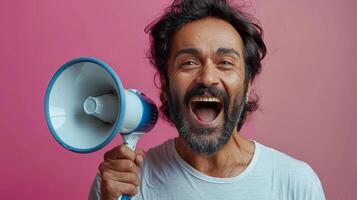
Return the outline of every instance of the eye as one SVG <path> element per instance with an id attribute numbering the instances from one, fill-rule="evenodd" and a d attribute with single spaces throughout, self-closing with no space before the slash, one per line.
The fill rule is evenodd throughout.
<path id="1" fill-rule="evenodd" d="M 195 65 L 197 64 L 193 61 L 187 61 L 185 62 L 184 62 L 180 65 Z"/>
<path id="2" fill-rule="evenodd" d="M 232 65 L 234 64 L 228 61 L 222 61 L 221 63 L 225 65 Z"/>
<path id="3" fill-rule="evenodd" d="M 219 62 L 219 66 L 225 69 L 229 69 L 235 66 L 234 63 L 234 62 L 227 60 L 223 60 Z"/>
<path id="4" fill-rule="evenodd" d="M 188 61 L 184 61 L 178 66 L 181 68 L 188 69 L 192 69 L 197 67 L 198 65 L 199 67 L 199 63 L 197 61 L 191 60 L 186 60 Z"/>

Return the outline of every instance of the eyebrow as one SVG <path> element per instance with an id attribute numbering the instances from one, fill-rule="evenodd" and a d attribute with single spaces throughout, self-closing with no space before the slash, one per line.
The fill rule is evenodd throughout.
<path id="1" fill-rule="evenodd" d="M 183 54 L 189 54 L 196 55 L 200 54 L 200 50 L 199 50 L 196 48 L 185 48 L 180 50 L 175 54 L 175 58 Z M 234 54 L 238 56 L 238 58 L 240 58 L 240 54 L 232 48 L 225 48 L 221 47 L 217 49 L 216 53 L 219 54 Z"/>
<path id="2" fill-rule="evenodd" d="M 175 58 L 183 54 L 190 54 L 197 55 L 201 52 L 196 48 L 184 48 L 186 49 L 182 49 L 180 50 L 176 53 L 174 58 Z"/>
<path id="3" fill-rule="evenodd" d="M 218 48 L 217 53 L 220 54 L 235 54 L 239 57 L 237 58 L 240 58 L 240 54 L 232 48 L 224 48 L 220 47 L 222 48 Z"/>

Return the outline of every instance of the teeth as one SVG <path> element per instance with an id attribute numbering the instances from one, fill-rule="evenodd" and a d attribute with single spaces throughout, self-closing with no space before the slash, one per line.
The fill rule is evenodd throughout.
<path id="1" fill-rule="evenodd" d="M 197 102 L 220 102 L 220 100 L 218 98 L 214 97 L 194 97 L 192 100 L 192 101 Z"/>

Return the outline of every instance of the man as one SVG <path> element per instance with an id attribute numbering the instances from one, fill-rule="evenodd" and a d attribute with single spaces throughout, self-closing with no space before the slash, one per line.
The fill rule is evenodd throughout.
<path id="1" fill-rule="evenodd" d="M 255 77 L 261 70 L 261 62 L 267 51 L 261 35 L 261 28 L 252 22 L 248 16 L 241 11 L 233 8 L 225 0 L 183 0 L 175 2 L 160 19 L 147 28 L 151 35 L 151 60 L 160 75 L 162 88 L 161 95 L 161 110 L 169 121 L 175 125 L 179 133 L 178 138 L 172 139 L 148 151 L 146 155 L 143 150 L 132 151 L 125 146 L 121 145 L 106 153 L 99 167 L 100 174 L 96 179 L 91 190 L 90 199 L 117 199 L 123 194 L 129 194 L 134 200 L 149 199 L 204 199 L 299 200 L 318 200 L 325 199 L 322 187 L 318 177 L 306 163 L 297 160 L 257 142 L 246 139 L 239 132 L 248 113 L 257 109 L 257 100 L 250 92 L 251 85 Z"/>

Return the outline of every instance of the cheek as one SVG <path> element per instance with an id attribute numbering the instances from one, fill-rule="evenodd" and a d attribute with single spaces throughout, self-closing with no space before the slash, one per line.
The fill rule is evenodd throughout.
<path id="1" fill-rule="evenodd" d="M 232 90 L 235 91 L 239 90 L 244 87 L 244 79 L 245 75 L 244 74 L 244 70 L 240 70 L 236 69 L 238 70 L 234 70 L 226 72 L 221 75 L 221 79 L 224 83 L 228 90 Z"/>
<path id="2" fill-rule="evenodd" d="M 234 87 L 238 88 L 239 86 L 243 86 L 244 80 L 244 76 L 243 78 L 242 74 L 234 73 L 229 73 L 231 74 L 227 74 L 224 78 L 224 82 L 228 85 L 232 87 Z"/>
<path id="3" fill-rule="evenodd" d="M 190 84 L 190 76 L 186 75 L 183 73 L 177 73 L 169 79 L 170 81 L 170 91 L 172 96 L 176 96 L 178 98 L 182 101 L 187 90 Z"/>
<path id="4" fill-rule="evenodd" d="M 231 105 L 237 103 L 235 102 L 239 100 L 242 98 L 244 91 L 244 70 L 243 72 L 239 71 L 240 72 L 236 71 L 235 72 L 231 72 L 224 75 L 224 77 L 222 77 L 222 81 L 224 85 L 224 86 L 230 97 L 230 103 Z"/>

